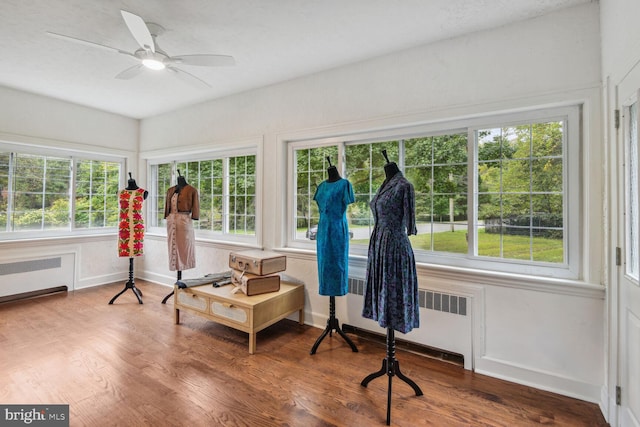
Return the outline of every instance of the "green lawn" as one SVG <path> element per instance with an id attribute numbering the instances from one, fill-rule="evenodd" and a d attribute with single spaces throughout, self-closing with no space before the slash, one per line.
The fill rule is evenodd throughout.
<path id="1" fill-rule="evenodd" d="M 528 236 L 515 236 L 507 235 L 503 236 L 502 247 L 503 255 L 500 254 L 500 235 L 486 233 L 481 229 L 478 234 L 478 255 L 483 256 L 511 259 L 530 260 L 531 241 Z M 534 237 L 532 246 L 533 250 L 533 261 L 559 263 L 563 262 L 563 243 L 561 239 L 554 239 L 542 237 Z M 467 253 L 466 230 L 458 231 L 433 233 L 433 251 L 456 253 Z M 431 233 L 409 236 L 413 249 L 431 250 Z M 351 244 L 368 244 L 368 239 L 353 239 Z"/>

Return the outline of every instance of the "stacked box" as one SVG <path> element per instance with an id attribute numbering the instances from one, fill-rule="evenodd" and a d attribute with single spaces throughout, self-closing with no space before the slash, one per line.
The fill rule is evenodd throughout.
<path id="1" fill-rule="evenodd" d="M 232 272 L 231 279 L 233 284 L 248 296 L 278 291 L 280 288 L 280 277 L 277 273 L 286 270 L 286 256 L 277 253 L 260 250 L 248 250 L 244 251 L 231 252 L 229 256 L 229 266 Z"/>

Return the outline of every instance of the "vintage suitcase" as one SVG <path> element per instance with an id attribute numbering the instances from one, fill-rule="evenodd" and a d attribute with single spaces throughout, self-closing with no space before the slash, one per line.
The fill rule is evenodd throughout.
<path id="1" fill-rule="evenodd" d="M 273 252 L 258 250 L 248 250 L 244 251 L 232 252 L 229 255 L 229 267 L 233 269 L 238 270 L 257 275 L 268 275 L 286 270 L 286 256 Z"/>
<path id="2" fill-rule="evenodd" d="M 280 275 L 264 275 L 262 276 L 244 272 L 245 271 L 232 270 L 232 283 L 245 294 L 249 296 L 278 291 L 280 288 Z"/>

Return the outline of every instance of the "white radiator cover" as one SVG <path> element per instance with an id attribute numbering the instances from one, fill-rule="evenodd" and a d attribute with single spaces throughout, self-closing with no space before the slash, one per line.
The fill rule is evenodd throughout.
<path id="1" fill-rule="evenodd" d="M 473 328 L 472 313 L 474 296 L 468 292 L 456 292 L 419 288 L 420 326 L 406 335 L 396 331 L 396 338 L 433 347 L 446 352 L 456 353 L 463 356 L 465 369 L 473 370 Z M 363 303 L 362 298 L 365 288 L 365 279 L 349 277 L 349 292 L 346 296 L 346 313 L 342 314 L 343 323 L 370 331 L 384 334 L 385 330 L 380 327 L 377 322 L 363 318 L 361 314 Z"/>
<path id="2" fill-rule="evenodd" d="M 16 295 L 61 286 L 66 286 L 70 291 L 74 286 L 74 275 L 75 253 L 66 253 L 64 254 L 58 254 L 48 255 L 32 258 L 27 258 L 8 260 L 3 260 L 0 264 L 0 297 Z"/>

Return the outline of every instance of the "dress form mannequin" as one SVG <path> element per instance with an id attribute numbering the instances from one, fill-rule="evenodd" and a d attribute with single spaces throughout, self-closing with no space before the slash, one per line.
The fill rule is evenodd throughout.
<path id="1" fill-rule="evenodd" d="M 399 172 L 399 168 L 395 162 L 390 162 L 386 150 L 383 150 L 382 153 L 386 161 L 384 168 L 386 178 L 385 181 L 387 181 L 397 174 Z"/>
<path id="2" fill-rule="evenodd" d="M 199 219 L 199 203 L 197 190 L 188 183 L 185 177 L 181 175 L 179 169 L 176 185 L 168 189 L 165 210 L 165 219 L 167 219 L 167 225 L 169 249 L 170 269 L 177 271 L 177 281 L 182 280 L 182 270 L 195 267 L 195 239 L 191 222 Z M 163 305 L 174 293 L 173 291 L 162 299 Z"/>
<path id="3" fill-rule="evenodd" d="M 332 165 L 330 161 L 329 162 L 329 157 L 327 157 L 330 167 L 329 165 L 328 172 L 328 177 L 327 181 L 330 182 L 335 182 L 342 178 L 341 177 L 336 167 Z"/>
<path id="4" fill-rule="evenodd" d="M 323 332 L 314 344 L 310 352 L 311 355 L 315 354 L 318 347 L 327 334 L 331 336 L 333 331 L 336 331 L 347 343 L 351 348 L 353 352 L 359 352 L 356 346 L 340 327 L 339 321 L 335 316 L 335 295 L 330 295 L 330 312 L 326 327 Z M 335 183 L 342 179 L 336 167 L 332 165 L 329 156 L 326 161 L 329 163 L 327 183 Z M 316 192 L 316 196 L 314 196 L 320 207 L 325 207 L 327 200 Z M 321 275 L 323 270 L 320 256 L 322 258 L 324 251 L 319 249 L 318 254 L 319 272 Z M 332 202 L 341 202 L 336 198 L 342 198 L 344 193 L 337 193 L 332 198 Z M 333 274 L 328 271 L 326 280 L 333 280 Z M 345 271 L 348 263 L 348 255 L 346 260 L 341 259 L 345 265 Z M 350 237 L 346 234 L 347 244 Z M 320 232 L 320 223 L 317 231 Z M 334 293 L 336 291 L 332 289 L 330 292 Z M 318 243 L 319 247 L 321 243 L 319 239 Z M 324 231 L 329 229 L 322 228 Z M 351 188 L 349 183 L 348 188 Z M 319 191 L 322 191 L 319 186 Z M 348 254 L 348 245 L 347 252 Z"/>
<path id="5" fill-rule="evenodd" d="M 367 275 L 367 288 L 365 292 L 365 305 L 362 316 L 378 321 L 380 325 L 387 328 L 387 356 L 383 360 L 381 369 L 367 376 L 360 384 L 365 387 L 374 379 L 383 375 L 388 375 L 387 417 L 387 425 L 390 425 L 392 378 L 396 376 L 411 386 L 418 397 L 424 394 L 417 384 L 402 373 L 395 355 L 395 330 L 405 333 L 419 326 L 417 277 L 412 249 L 408 238 L 408 234 L 416 234 L 413 187 L 402 175 L 396 163 L 389 160 L 385 149 L 382 153 L 387 162 L 384 167 L 386 179 L 372 200 L 371 205 L 375 221 L 374 230 L 371 237 L 368 256 Z M 402 263 L 396 261 L 401 253 Z M 397 254 L 390 258 L 389 253 Z M 396 236 L 392 240 L 389 236 Z"/>
<path id="6" fill-rule="evenodd" d="M 185 178 L 185 177 L 182 176 L 178 170 L 179 177 L 178 175 L 177 182 L 177 190 L 178 192 L 188 184 Z"/>
<path id="7" fill-rule="evenodd" d="M 143 237 L 144 229 L 144 225 L 141 219 L 134 220 L 133 217 L 139 215 L 139 210 L 142 200 L 146 199 L 148 195 L 148 191 L 140 189 L 130 173 L 129 174 L 128 185 L 119 195 L 121 210 L 120 239 L 120 244 L 125 245 L 119 249 L 120 256 L 129 256 L 129 279 L 125 284 L 125 288 L 111 299 L 109 304 L 113 304 L 116 299 L 128 289 L 131 289 L 137 298 L 139 303 L 143 305 L 142 296 L 142 291 L 135 286 L 134 277 L 134 256 L 142 255 L 142 238 L 135 241 L 136 248 L 134 251 L 129 245 L 133 238 L 132 234 L 138 233 Z M 134 225 L 131 221 L 136 221 Z M 124 219 L 121 215 L 125 215 Z M 137 249 L 139 244 L 140 249 Z"/>

